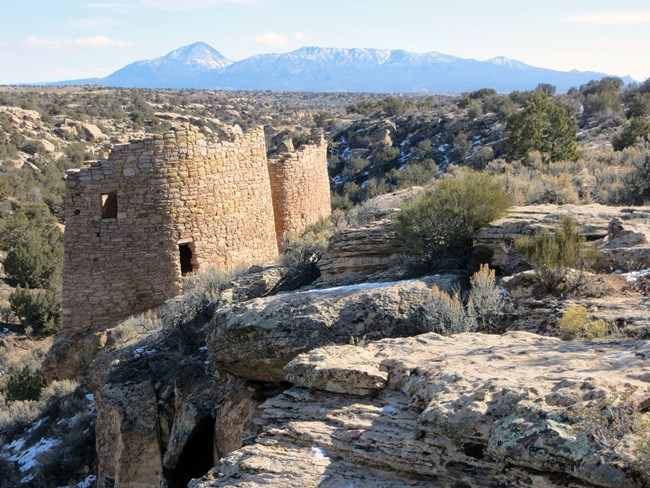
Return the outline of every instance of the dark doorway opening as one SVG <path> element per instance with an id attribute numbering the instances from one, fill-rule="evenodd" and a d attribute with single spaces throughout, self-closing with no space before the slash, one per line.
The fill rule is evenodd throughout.
<path id="1" fill-rule="evenodd" d="M 181 275 L 184 276 L 192 272 L 193 270 L 193 266 L 192 261 L 193 255 L 190 243 L 179 243 L 179 254 L 181 271 Z"/>
<path id="2" fill-rule="evenodd" d="M 197 425 L 184 446 L 175 468 L 171 469 L 164 469 L 163 475 L 168 484 L 168 488 L 186 488 L 191 478 L 199 478 L 205 474 L 214 466 L 213 455 L 214 448 L 213 443 L 214 419 L 208 416 Z"/>
<path id="3" fill-rule="evenodd" d="M 101 195 L 101 205 L 102 203 L 101 212 L 101 218 L 106 219 L 117 218 L 118 207 L 117 202 L 117 196 L 115 191 L 110 193 L 104 194 Z"/>

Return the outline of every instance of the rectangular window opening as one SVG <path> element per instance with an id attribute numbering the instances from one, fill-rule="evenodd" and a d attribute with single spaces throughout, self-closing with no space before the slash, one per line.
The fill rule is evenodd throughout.
<path id="1" fill-rule="evenodd" d="M 117 201 L 117 196 L 115 191 L 110 193 L 102 194 L 101 197 L 101 215 L 102 219 L 116 219 L 118 210 Z"/>
<path id="2" fill-rule="evenodd" d="M 179 243 L 179 254 L 181 271 L 181 275 L 185 276 L 193 272 L 193 266 L 192 261 L 193 255 L 190 243 Z"/>

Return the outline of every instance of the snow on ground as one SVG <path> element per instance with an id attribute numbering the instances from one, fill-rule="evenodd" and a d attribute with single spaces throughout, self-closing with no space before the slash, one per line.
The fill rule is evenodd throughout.
<path id="1" fill-rule="evenodd" d="M 310 449 L 310 455 L 315 458 L 319 459 L 323 459 L 328 458 L 327 452 L 322 447 L 316 446 L 312 446 Z"/>
<path id="2" fill-rule="evenodd" d="M 85 479 L 75 485 L 76 487 L 77 488 L 88 488 L 92 487 L 96 479 L 95 475 L 88 475 Z"/>
<path id="3" fill-rule="evenodd" d="M 386 287 L 404 283 L 414 282 L 418 280 L 404 280 L 400 281 L 385 282 L 373 283 L 366 283 L 350 285 L 321 289 L 315 289 L 296 292 L 300 294 L 328 294 L 342 291 L 349 292 L 367 289 Z"/>
<path id="4" fill-rule="evenodd" d="M 23 473 L 32 469 L 36 466 L 36 458 L 38 454 L 48 451 L 60 443 L 58 439 L 41 438 L 37 443 L 27 449 L 7 458 L 11 461 L 17 462 L 20 472 Z"/>
<path id="5" fill-rule="evenodd" d="M 643 277 L 650 276 L 650 269 L 646 269 L 642 270 L 634 271 L 622 274 L 626 277 L 626 280 L 628 283 L 635 282 L 640 278 Z"/>

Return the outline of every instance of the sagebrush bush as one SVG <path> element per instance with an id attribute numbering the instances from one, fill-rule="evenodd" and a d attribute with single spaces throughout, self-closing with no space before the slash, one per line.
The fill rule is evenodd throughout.
<path id="1" fill-rule="evenodd" d="M 650 202 L 650 143 L 645 145 L 629 148 L 624 152 L 624 160 L 627 164 L 630 170 L 626 174 L 624 178 L 624 184 L 623 197 L 624 203 L 632 205 L 643 205 Z"/>
<path id="2" fill-rule="evenodd" d="M 445 335 L 450 335 L 463 332 L 477 332 L 490 333 L 501 332 L 504 328 L 503 323 L 508 307 L 504 298 L 496 284 L 494 270 L 490 270 L 486 263 L 470 278 L 470 287 L 466 306 L 457 291 L 451 295 L 437 288 L 432 289 L 433 297 L 430 303 L 425 304 L 425 311 L 430 321 L 432 331 Z"/>
<path id="3" fill-rule="evenodd" d="M 330 218 L 324 218 L 308 226 L 305 230 L 298 234 L 289 232 L 284 235 L 282 239 L 282 248 L 281 263 L 286 266 L 291 267 L 317 262 L 326 249 L 333 231 Z"/>
<path id="4" fill-rule="evenodd" d="M 585 339 L 589 340 L 606 336 L 609 330 L 609 324 L 602 320 L 592 320 L 590 317 L 586 308 L 580 305 L 575 305 L 568 308 L 558 320 L 558 330 L 561 338 L 567 340 Z"/>
<path id="5" fill-rule="evenodd" d="M 431 326 L 431 331 L 444 335 L 451 335 L 466 332 L 471 332 L 475 331 L 477 327 L 477 323 L 468 313 L 458 293 L 451 295 L 434 287 L 432 290 L 432 300 L 424 305 L 424 309 Z"/>
<path id="6" fill-rule="evenodd" d="M 539 282 L 549 293 L 559 293 L 573 291 L 583 284 L 585 278 L 582 272 L 595 257 L 595 251 L 591 247 L 587 246 L 574 219 L 565 215 L 553 233 L 545 229 L 533 237 L 525 236 L 515 240 L 515 249 L 534 269 Z M 573 273 L 572 270 L 579 270 Z"/>
<path id="7" fill-rule="evenodd" d="M 439 181 L 433 189 L 424 191 L 407 204 L 396 216 L 394 227 L 397 235 L 403 243 L 407 254 L 432 269 L 458 269 L 466 266 L 473 248 L 473 239 L 476 232 L 493 220 L 501 216 L 510 205 L 511 201 L 500 184 L 487 175 L 468 171 L 452 178 L 448 177 Z"/>
<path id="8" fill-rule="evenodd" d="M 476 327 L 478 331 L 490 333 L 499 332 L 503 331 L 503 322 L 504 316 L 507 312 L 507 304 L 504 296 L 496 284 L 495 271 L 490 269 L 487 264 L 483 264 L 476 273 L 474 273 L 470 279 L 471 288 L 467 305 L 468 314 L 478 323 Z"/>

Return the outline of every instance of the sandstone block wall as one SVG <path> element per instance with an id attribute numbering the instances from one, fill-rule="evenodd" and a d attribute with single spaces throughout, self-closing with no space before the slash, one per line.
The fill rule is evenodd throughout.
<path id="1" fill-rule="evenodd" d="M 327 145 L 321 131 L 312 134 L 311 144 L 301 146 L 296 152 L 284 152 L 269 161 L 269 168 L 278 247 L 281 248 L 282 236 L 288 232 L 298 233 L 305 229 L 308 225 L 330 215 L 331 207 L 329 184 L 327 169 Z"/>
<path id="2" fill-rule="evenodd" d="M 115 147 L 107 160 L 94 163 L 89 167 L 67 172 L 66 218 L 62 307 L 64 332 L 84 328 L 100 330 L 127 316 L 155 307 L 180 293 L 181 279 L 180 244 L 191 251 L 191 267 L 195 272 L 210 263 L 224 270 L 242 263 L 261 262 L 274 259 L 278 252 L 271 188 L 263 129 L 259 128 L 238 136 L 231 141 L 208 142 L 195 128 L 188 126 L 147 140 Z"/>

